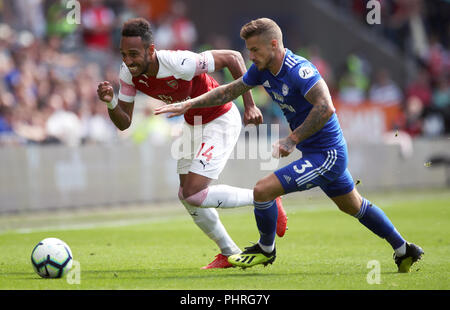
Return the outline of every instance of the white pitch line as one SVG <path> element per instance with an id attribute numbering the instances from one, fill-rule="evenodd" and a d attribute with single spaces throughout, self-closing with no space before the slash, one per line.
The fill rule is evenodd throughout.
<path id="1" fill-rule="evenodd" d="M 62 231 L 81 230 L 85 230 L 99 228 L 106 228 L 121 227 L 148 223 L 173 221 L 175 217 L 157 217 L 159 218 L 141 219 L 137 219 L 123 220 L 104 222 L 95 222 L 83 224 L 52 225 L 48 226 L 39 227 L 31 228 L 26 228 L 8 229 L 0 232 L 0 234 L 12 233 L 25 234 L 37 232 L 52 231 Z"/>

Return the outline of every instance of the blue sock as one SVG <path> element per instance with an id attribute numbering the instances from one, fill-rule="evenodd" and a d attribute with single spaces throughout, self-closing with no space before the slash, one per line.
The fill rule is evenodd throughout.
<path id="1" fill-rule="evenodd" d="M 391 245 L 394 250 L 402 246 L 406 242 L 403 238 L 398 232 L 389 219 L 381 209 L 364 198 L 362 203 L 360 211 L 354 216 L 359 219 L 360 222 L 370 230 L 380 237 L 384 239 Z"/>
<path id="2" fill-rule="evenodd" d="M 277 206 L 275 200 L 265 202 L 258 202 L 254 201 L 254 212 L 257 225 L 260 234 L 260 238 L 259 243 L 266 246 L 271 246 L 274 244 L 275 240 L 278 212 Z"/>

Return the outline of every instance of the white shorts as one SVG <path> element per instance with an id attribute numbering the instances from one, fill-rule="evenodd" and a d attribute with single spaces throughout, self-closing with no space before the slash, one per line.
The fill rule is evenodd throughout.
<path id="1" fill-rule="evenodd" d="M 186 123 L 183 124 L 183 135 L 181 139 L 181 145 L 178 151 L 177 174 L 187 174 L 191 172 L 213 179 L 217 179 L 224 168 L 232 152 L 239 137 L 242 126 L 240 113 L 236 106 L 233 104 L 232 108 L 226 113 L 206 124 L 193 126 Z"/>

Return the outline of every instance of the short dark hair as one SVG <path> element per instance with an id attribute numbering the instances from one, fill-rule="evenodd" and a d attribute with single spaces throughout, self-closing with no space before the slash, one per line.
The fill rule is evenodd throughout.
<path id="1" fill-rule="evenodd" d="M 147 47 L 151 44 L 153 44 L 153 35 L 150 23 L 146 19 L 142 18 L 133 18 L 126 21 L 123 26 L 122 31 L 122 36 L 131 37 L 140 36 L 145 47 Z"/>

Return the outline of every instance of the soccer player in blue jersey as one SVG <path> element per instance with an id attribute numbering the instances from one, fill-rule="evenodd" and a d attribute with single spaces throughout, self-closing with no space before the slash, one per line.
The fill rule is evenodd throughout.
<path id="1" fill-rule="evenodd" d="M 293 192 L 306 190 L 318 186 L 337 205 L 340 210 L 356 218 L 371 231 L 388 242 L 394 250 L 394 259 L 399 272 L 408 272 L 412 264 L 421 258 L 424 252 L 420 247 L 408 242 L 404 239 L 381 209 L 360 195 L 355 187 L 354 182 L 347 167 L 348 159 L 346 142 L 343 136 L 327 85 L 314 65 L 304 58 L 294 54 L 288 49 L 284 48 L 281 29 L 272 19 L 261 18 L 252 21 L 243 26 L 240 33 L 250 53 L 250 58 L 253 63 L 244 76 L 227 85 L 223 85 L 194 99 L 185 102 L 164 106 L 156 110 L 156 114 L 171 112 L 170 117 L 182 114 L 191 108 L 221 105 L 241 95 L 257 85 L 262 85 L 275 102 L 281 107 L 292 131 L 289 136 L 279 140 L 274 146 L 273 156 L 284 157 L 292 153 L 296 147 L 302 152 L 302 157 L 258 181 L 254 188 L 254 213 L 260 236 L 258 243 L 245 249 L 242 253 L 228 257 L 230 264 L 246 268 L 259 264 L 267 265 L 276 259 L 275 238 L 277 216 L 276 197 Z"/>

